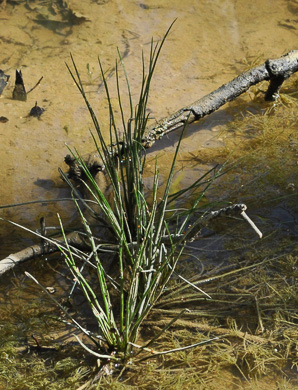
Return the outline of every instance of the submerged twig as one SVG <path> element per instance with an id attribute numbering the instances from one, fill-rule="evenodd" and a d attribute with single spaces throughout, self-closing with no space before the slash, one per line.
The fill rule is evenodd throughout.
<path id="1" fill-rule="evenodd" d="M 242 217 L 246 220 L 259 236 L 261 239 L 263 235 L 261 232 L 254 223 L 247 215 L 244 210 L 240 213 Z"/>
<path id="2" fill-rule="evenodd" d="M 272 340 L 262 337 L 258 335 L 253 335 L 242 331 L 238 329 L 236 330 L 222 327 L 214 326 L 204 323 L 200 323 L 193 321 L 180 319 L 173 324 L 173 328 L 180 328 L 187 329 L 195 331 L 206 332 L 210 334 L 218 335 L 218 337 L 230 337 L 244 339 L 251 342 L 262 345 L 263 344 L 273 344 Z M 155 319 L 146 321 L 146 326 L 149 327 L 149 326 L 156 330 L 157 330 L 166 325 L 168 320 L 164 319 L 159 320 Z M 163 312 L 163 316 L 167 315 Z"/>
<path id="3" fill-rule="evenodd" d="M 42 80 L 44 76 L 42 76 L 38 81 L 33 88 L 30 89 L 27 93 L 27 95 L 31 92 L 36 88 L 38 87 Z"/>
<path id="4" fill-rule="evenodd" d="M 260 231 L 252 221 L 247 215 L 244 210 L 247 210 L 247 206 L 244 204 L 233 204 L 233 205 L 223 208 L 220 209 L 216 211 L 211 211 L 207 213 L 199 219 L 191 226 L 189 230 L 191 231 L 193 238 L 189 241 L 193 241 L 196 238 L 195 233 L 208 223 L 209 221 L 213 219 L 224 215 L 225 216 L 232 216 L 241 215 L 253 228 L 259 236 L 261 238 L 262 238 L 262 234 Z"/>
<path id="5" fill-rule="evenodd" d="M 143 357 L 144 358 L 139 359 L 139 362 L 146 360 L 150 358 L 155 357 L 162 355 L 178 352 L 193 348 L 197 347 L 197 346 L 205 344 L 215 340 L 217 340 L 220 338 L 218 337 L 214 337 L 214 338 L 206 340 L 196 343 L 182 347 L 177 348 L 170 350 L 159 352 L 151 350 L 151 355 Z"/>

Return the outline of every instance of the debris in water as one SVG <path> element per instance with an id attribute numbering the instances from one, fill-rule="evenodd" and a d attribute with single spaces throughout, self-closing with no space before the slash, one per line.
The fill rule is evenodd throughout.
<path id="1" fill-rule="evenodd" d="M 4 74 L 4 73 L 1 69 L 0 72 L 0 97 L 4 89 L 7 84 L 10 77 L 9 75 Z"/>
<path id="2" fill-rule="evenodd" d="M 38 117 L 36 118 L 40 119 L 40 117 L 45 110 L 45 109 L 38 106 L 36 102 L 34 107 L 30 110 L 30 112 L 29 116 Z"/>
<path id="3" fill-rule="evenodd" d="M 46 287 L 46 289 L 50 294 L 54 294 L 56 291 L 57 290 L 53 287 Z"/>
<path id="4" fill-rule="evenodd" d="M 33 91 L 36 87 L 38 87 L 43 78 L 43 76 L 42 76 L 33 88 L 32 88 L 26 93 L 28 94 Z"/>
<path id="5" fill-rule="evenodd" d="M 13 91 L 13 99 L 15 100 L 26 101 L 27 99 L 27 95 L 24 84 L 21 69 L 20 71 L 16 70 L 16 76 L 15 87 Z"/>

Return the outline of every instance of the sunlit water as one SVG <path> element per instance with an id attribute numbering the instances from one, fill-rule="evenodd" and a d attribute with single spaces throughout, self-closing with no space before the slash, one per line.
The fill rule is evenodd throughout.
<path id="1" fill-rule="evenodd" d="M 92 125 L 85 106 L 65 66 L 65 62 L 70 63 L 70 52 L 73 55 L 91 101 L 105 132 L 107 125 L 106 99 L 99 74 L 97 59 L 99 55 L 107 72 L 112 89 L 112 99 L 116 99 L 114 84 L 114 67 L 118 47 L 123 56 L 134 98 L 137 99 L 141 74 L 141 51 L 148 57 L 151 38 L 159 41 L 173 20 L 177 18 L 160 57 L 153 83 L 149 107 L 153 117 L 157 120 L 194 101 L 228 81 L 243 71 L 243 64 L 259 57 L 260 64 L 269 57 L 275 58 L 293 49 L 297 39 L 297 3 L 293 1 L 194 1 L 146 1 L 142 2 L 114 1 L 83 1 L 75 0 L 70 2 L 68 10 L 62 9 L 54 2 L 23 2 L 2 4 L 0 15 L 0 68 L 11 78 L 0 99 L 0 115 L 8 118 L 8 122 L 0 124 L 0 178 L 1 182 L 0 193 L 1 205 L 17 203 L 40 199 L 50 199 L 68 196 L 68 192 L 60 178 L 57 168 L 66 169 L 63 160 L 68 151 L 65 145 L 76 146 L 83 155 L 94 149 L 89 132 Z M 182 161 L 203 144 L 210 147 L 220 142 L 215 136 L 219 128 L 233 118 L 226 107 L 205 120 L 187 134 L 182 146 L 180 157 Z M 59 202 L 54 207 L 45 204 L 1 210 L 1 215 L 35 229 L 41 216 L 47 216 L 47 223 L 56 224 L 56 212 L 60 213 L 65 223 L 71 222 L 73 215 L 72 207 L 66 202 Z M 2 246 L 0 250 L 2 256 L 24 245 L 17 229 L 1 223 Z M 40 85 L 28 95 L 27 102 L 11 100 L 16 70 L 21 68 L 27 92 L 43 77 Z M 162 148 L 157 146 L 155 152 L 160 154 L 160 168 L 168 164 L 168 159 L 163 157 L 166 148 L 166 152 L 172 151 L 175 135 L 163 142 Z M 36 102 L 46 110 L 40 120 L 27 116 Z M 186 182 L 192 179 L 192 173 L 200 169 L 199 165 L 184 163 Z"/>
<path id="2" fill-rule="evenodd" d="M 268 58 L 277 58 L 291 50 L 297 49 L 297 4 L 296 0 L 208 1 L 180 1 L 174 0 L 133 2 L 120 0 L 92 1 L 74 0 L 68 3 L 72 18 L 52 2 L 29 2 L 9 3 L 0 5 L 0 68 L 11 78 L 0 99 L 0 115 L 9 119 L 6 123 L 0 123 L 0 206 L 41 199 L 46 200 L 70 196 L 69 192 L 59 175 L 57 167 L 67 170 L 63 160 L 68 151 L 64 143 L 77 148 L 83 154 L 91 152 L 94 148 L 89 131 L 92 126 L 86 107 L 67 70 L 64 62 L 70 63 L 70 52 L 74 57 L 90 100 L 106 134 L 108 124 L 107 105 L 102 81 L 99 76 L 98 55 L 106 69 L 112 93 L 112 100 L 116 101 L 114 70 L 118 46 L 129 76 L 133 98 L 137 100 L 141 77 L 141 54 L 143 50 L 148 59 L 151 39 L 160 40 L 173 20 L 177 18 L 162 51 L 155 74 L 149 106 L 153 120 L 157 120 L 198 99 L 236 76 L 250 66 L 263 62 Z M 220 130 L 235 116 L 235 106 L 226 106 L 188 129 L 180 151 L 173 186 L 178 189 L 194 180 L 212 165 L 201 165 L 199 158 L 193 159 L 199 147 L 213 148 L 221 144 Z M 48 224 L 57 225 L 56 212 L 60 213 L 65 225 L 71 225 L 76 217 L 73 207 L 67 202 L 60 202 L 53 205 L 46 203 L 0 210 L 0 216 L 25 225 L 34 230 L 38 228 L 40 217 L 46 216 Z M 35 242 L 35 238 L 10 225 L 0 222 L 0 258 Z M 149 169 L 154 163 L 153 156 L 158 155 L 162 182 L 164 172 L 167 168 L 179 135 L 174 134 L 155 144 L 148 156 Z M 207 231 L 202 251 L 218 264 L 230 255 L 224 251 L 223 237 L 218 236 L 209 240 Z M 21 69 L 28 92 L 43 75 L 40 85 L 29 94 L 26 102 L 12 100 L 16 69 Z M 40 265 L 41 280 L 45 285 L 53 283 L 64 293 L 64 283 L 61 279 L 43 274 L 43 265 Z M 292 230 L 295 217 L 280 208 L 271 212 L 272 222 L 284 213 L 284 220 L 290 221 Z M 27 116 L 36 102 L 46 110 L 39 119 Z M 27 300 L 33 295 L 29 292 L 21 298 Z M 202 245 L 194 243 L 195 248 L 202 250 Z M 217 259 L 220 248 L 222 257 Z M 2 298 L 7 302 L 7 295 Z M 123 88 L 124 97 L 127 91 Z"/>

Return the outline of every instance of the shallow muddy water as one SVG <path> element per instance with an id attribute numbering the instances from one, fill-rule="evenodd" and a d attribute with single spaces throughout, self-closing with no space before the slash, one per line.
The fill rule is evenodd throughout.
<path id="1" fill-rule="evenodd" d="M 0 116 L 9 119 L 4 123 L 0 122 L 0 206 L 38 200 L 47 200 L 69 197 L 69 190 L 60 177 L 57 167 L 67 170 L 64 158 L 68 151 L 66 144 L 77 149 L 83 155 L 95 150 L 89 131 L 93 126 L 86 107 L 65 65 L 71 63 L 70 52 L 74 57 L 90 101 L 106 135 L 108 128 L 107 102 L 97 60 L 99 56 L 107 75 L 113 102 L 117 99 L 115 84 L 115 61 L 118 47 L 123 59 L 130 82 L 133 98 L 137 101 L 141 79 L 141 52 L 148 59 L 151 39 L 160 40 L 173 20 L 177 19 L 165 43 L 158 62 L 151 90 L 149 106 L 152 122 L 168 115 L 202 97 L 251 67 L 264 63 L 267 58 L 277 58 L 291 50 L 297 49 L 297 0 L 228 0 L 176 1 L 74 0 L 66 2 L 58 1 L 1 1 L 0 6 L 0 69 L 11 78 L 0 98 Z M 256 243 L 255 233 L 239 222 L 216 225 L 210 238 L 208 229 L 200 241 L 193 242 L 191 250 L 208 259 L 206 266 L 226 264 L 234 249 L 241 261 L 247 254 L 244 249 L 251 248 L 248 257 L 259 251 L 265 256 L 269 247 L 277 252 L 284 246 L 288 252 L 297 236 L 297 207 L 282 203 L 261 202 L 270 193 L 274 199 L 288 194 L 292 197 L 297 188 L 297 164 L 286 162 L 290 168 L 278 182 L 276 176 L 265 182 L 257 171 L 251 172 L 241 168 L 209 196 L 211 201 L 220 197 L 231 203 L 247 202 L 254 220 L 262 226 L 266 237 L 264 247 Z M 179 155 L 173 184 L 175 191 L 188 185 L 217 162 L 211 151 L 226 144 L 230 147 L 227 137 L 236 138 L 236 132 L 223 133 L 237 116 L 249 109 L 255 113 L 263 112 L 269 105 L 247 94 L 186 129 Z M 76 212 L 68 201 L 53 203 L 45 203 L 0 209 L 0 216 L 24 225 L 34 230 L 39 228 L 39 219 L 45 215 L 47 225 L 58 225 L 56 214 L 60 214 L 66 227 L 76 223 Z M 15 286 L 10 290 L 11 282 L 7 282 L 0 293 L 0 303 L 3 308 L 7 302 L 16 311 L 23 306 L 21 320 L 32 321 L 28 313 L 39 305 L 35 300 L 33 309 L 26 305 L 37 293 L 28 280 L 23 276 L 12 282 Z M 37 241 L 33 236 L 0 220 L 0 259 Z M 148 169 L 152 172 L 156 154 L 162 182 L 166 175 L 179 135 L 179 131 L 159 141 L 148 152 Z M 51 275 L 51 262 L 39 263 L 35 260 L 20 268 L 40 274 L 40 281 L 47 286 L 55 285 L 59 295 L 66 295 L 66 284 L 60 275 L 59 260 L 53 266 L 57 272 Z M 26 102 L 12 100 L 16 69 L 21 69 L 27 91 L 34 87 L 43 75 L 40 85 L 30 92 Z M 35 102 L 45 110 L 40 119 L 28 115 Z M 281 164 L 286 150 L 276 153 L 276 165 Z M 264 143 L 264 154 L 270 157 L 271 145 Z M 262 380 L 259 389 L 275 388 L 272 381 L 268 387 Z M 235 237 L 241 245 L 235 249 L 232 242 Z M 229 372 L 226 383 L 233 382 Z M 238 376 L 237 388 L 243 388 Z M 243 134 L 244 142 L 252 137 Z M 277 185 L 287 189 L 284 194 Z M 123 82 L 123 97 L 127 91 Z M 38 321 L 32 325 L 38 330 Z M 291 143 L 297 146 L 297 138 Z"/>
<path id="2" fill-rule="evenodd" d="M 9 120 L 5 123 L 0 123 L 1 205 L 18 203 L 40 199 L 50 199 L 69 196 L 60 178 L 56 168 L 66 169 L 63 160 L 68 151 L 64 143 L 77 147 L 81 154 L 88 153 L 94 149 L 89 132 L 92 125 L 86 108 L 65 66 L 65 62 L 70 63 L 71 52 L 87 88 L 89 98 L 100 119 L 104 131 L 107 124 L 106 100 L 97 61 L 99 55 L 109 77 L 110 85 L 114 85 L 114 65 L 118 47 L 123 56 L 134 98 L 137 97 L 141 74 L 141 50 L 148 56 L 150 39 L 160 39 L 173 20 L 177 18 L 160 57 L 153 84 L 149 106 L 153 117 L 157 120 L 196 100 L 230 80 L 244 70 L 245 63 L 259 57 L 262 64 L 268 57 L 274 58 L 294 49 L 297 42 L 297 5 L 296 1 L 210 1 L 169 1 L 157 2 L 101 1 L 83 1 L 74 0 L 69 2 L 33 2 L 2 2 L 0 10 L 0 69 L 10 76 L 9 84 L 4 90 L 0 100 L 0 114 Z M 225 107 L 196 126 L 185 138 L 181 151 L 181 161 L 203 145 L 210 146 L 220 143 L 215 137 L 219 129 L 232 119 L 232 113 Z M 3 216 L 33 228 L 37 226 L 40 217 L 47 215 L 47 224 L 55 224 L 57 210 L 65 221 L 72 221 L 73 209 L 66 201 L 53 206 L 47 204 L 21 207 L 0 211 Z M 18 231 L 1 222 L 1 257 L 24 245 Z M 27 92 L 43 77 L 40 85 L 29 94 L 26 102 L 12 100 L 16 69 L 21 69 Z M 36 101 L 45 111 L 40 119 L 27 116 Z M 174 136 L 162 145 L 171 150 Z M 160 159 L 161 171 L 167 162 L 162 157 L 164 149 Z M 191 176 L 192 169 L 200 168 L 191 164 L 187 175 Z M 66 10 L 72 14 L 65 17 Z"/>

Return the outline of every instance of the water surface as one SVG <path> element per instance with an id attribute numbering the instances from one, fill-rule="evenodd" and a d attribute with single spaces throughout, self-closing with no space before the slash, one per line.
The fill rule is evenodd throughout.
<path id="1" fill-rule="evenodd" d="M 0 124 L 0 178 L 1 182 L 0 197 L 2 205 L 41 199 L 51 199 L 69 195 L 57 172 L 58 167 L 66 169 L 63 160 L 67 150 L 64 143 L 77 147 L 82 154 L 87 153 L 94 149 L 89 132 L 92 125 L 85 106 L 65 66 L 65 62 L 70 63 L 70 52 L 73 55 L 88 92 L 88 97 L 97 113 L 105 131 L 107 126 L 106 101 L 97 61 L 98 55 L 109 76 L 110 85 L 114 85 L 114 67 L 118 48 L 123 56 L 135 100 L 138 95 L 141 73 L 141 52 L 148 56 L 151 38 L 159 41 L 173 20 L 177 18 L 165 45 L 156 70 L 149 106 L 153 117 L 157 120 L 205 95 L 231 79 L 244 70 L 245 64 L 259 57 L 260 63 L 269 58 L 278 57 L 293 49 L 297 39 L 297 20 L 294 15 L 298 4 L 294 1 L 243 1 L 156 1 L 132 2 L 120 0 L 100 1 L 86 1 L 72 0 L 63 8 L 60 2 L 3 2 L 0 14 L 0 68 L 11 78 L 0 99 L 0 115 L 8 118 L 8 122 Z M 41 216 L 47 215 L 49 224 L 54 222 L 56 210 L 67 220 L 71 219 L 72 210 L 68 203 L 58 203 L 53 207 L 45 204 L 5 210 L 0 214 L 35 229 Z M 229 111 L 224 109 L 208 118 L 186 137 L 181 152 L 181 160 L 190 152 L 195 152 L 199 145 L 218 143 L 214 136 L 219 128 L 232 118 Z M 12 92 L 14 87 L 15 69 L 21 69 L 27 91 L 43 76 L 40 86 L 29 94 L 26 102 L 12 100 Z M 20 238 L 15 230 L 1 222 L 1 235 L 4 239 L 0 251 L 2 256 L 12 251 Z M 36 102 L 46 110 L 40 120 L 27 116 Z M 174 142 L 170 139 L 162 146 L 172 148 Z M 112 99 L 116 99 L 115 90 L 112 86 Z M 160 158 L 161 170 L 165 161 Z"/>

